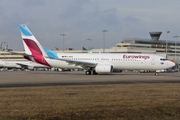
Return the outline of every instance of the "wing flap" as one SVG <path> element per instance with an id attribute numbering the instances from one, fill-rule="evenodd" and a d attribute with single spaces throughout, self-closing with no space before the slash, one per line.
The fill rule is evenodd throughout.
<path id="1" fill-rule="evenodd" d="M 28 68 L 29 65 L 24 64 L 20 63 L 16 63 L 16 64 L 21 66 L 23 68 Z"/>

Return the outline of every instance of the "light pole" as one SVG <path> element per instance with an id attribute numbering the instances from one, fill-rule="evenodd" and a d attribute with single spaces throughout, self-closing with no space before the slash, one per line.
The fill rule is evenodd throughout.
<path id="1" fill-rule="evenodd" d="M 168 38 L 168 33 L 170 33 L 170 31 L 167 31 L 167 35 L 166 44 L 166 59 L 167 57 L 167 50 L 168 42 L 167 44 Z"/>
<path id="2" fill-rule="evenodd" d="M 3 50 L 2 46 L 3 42 L 0 42 L 0 49 Z"/>
<path id="3" fill-rule="evenodd" d="M 7 43 L 6 42 L 2 42 L 2 44 L 6 44 L 6 46 L 4 46 L 4 50 L 3 50 L 4 51 L 4 61 L 5 61 L 5 50 L 7 49 Z M 2 49 L 3 49 L 3 48 Z"/>
<path id="4" fill-rule="evenodd" d="M 64 36 L 67 34 L 62 33 L 64 34 L 60 34 L 60 36 L 63 36 L 63 53 L 64 51 Z"/>
<path id="5" fill-rule="evenodd" d="M 90 38 L 86 39 L 89 41 L 89 51 L 91 46 L 90 44 L 91 40 Z"/>
<path id="6" fill-rule="evenodd" d="M 176 45 L 177 41 L 175 39 L 175 64 L 176 62 Z M 180 36 L 173 36 L 173 38 L 177 38 L 180 37 Z"/>
<path id="7" fill-rule="evenodd" d="M 103 53 L 105 53 L 105 32 L 109 32 L 106 30 L 102 30 L 103 34 Z"/>

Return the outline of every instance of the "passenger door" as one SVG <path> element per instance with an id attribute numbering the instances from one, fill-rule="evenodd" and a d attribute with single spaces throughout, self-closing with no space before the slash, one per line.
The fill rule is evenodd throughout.
<path id="1" fill-rule="evenodd" d="M 151 65 L 155 65 L 155 59 L 153 57 L 151 60 Z"/>

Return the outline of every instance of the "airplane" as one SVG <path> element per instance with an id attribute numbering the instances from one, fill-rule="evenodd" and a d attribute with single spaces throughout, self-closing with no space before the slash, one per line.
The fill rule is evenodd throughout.
<path id="1" fill-rule="evenodd" d="M 38 63 L 53 67 L 59 68 L 74 69 L 81 69 L 85 70 L 85 74 L 88 75 L 95 74 L 93 75 L 100 74 L 109 74 L 115 72 L 119 72 L 123 70 L 160 70 L 170 68 L 176 65 L 175 64 L 175 63 L 163 57 L 153 54 L 142 54 L 120 53 L 58 53 L 56 52 L 43 47 L 31 32 L 25 24 L 20 24 L 19 26 L 23 43 L 25 50 L 25 52 L 30 60 L 34 61 Z M 159 75 L 159 73 L 155 71 L 155 75 Z"/>
<path id="2" fill-rule="evenodd" d="M 19 69 L 23 70 L 28 69 L 29 70 L 33 70 L 37 68 L 51 68 L 49 66 L 43 65 L 35 62 L 24 60 L 0 60 L 0 68 L 15 69 Z"/>

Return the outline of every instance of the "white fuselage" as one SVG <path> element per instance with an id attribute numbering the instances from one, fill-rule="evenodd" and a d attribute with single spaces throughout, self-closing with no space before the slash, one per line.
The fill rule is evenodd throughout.
<path id="1" fill-rule="evenodd" d="M 151 54 L 129 54 L 125 53 L 117 54 L 110 53 L 106 54 L 100 53 L 60 53 L 56 55 L 58 55 L 59 59 L 65 59 L 70 60 L 83 62 L 87 62 L 101 64 L 108 64 L 113 66 L 113 69 L 128 70 L 153 70 L 166 69 L 174 66 L 175 64 L 172 62 L 168 60 L 164 60 L 163 57 Z M 73 64 L 74 63 L 71 64 L 65 61 L 53 59 L 46 58 L 46 61 L 52 66 L 62 68 L 82 68 L 82 65 L 80 66 Z"/>

